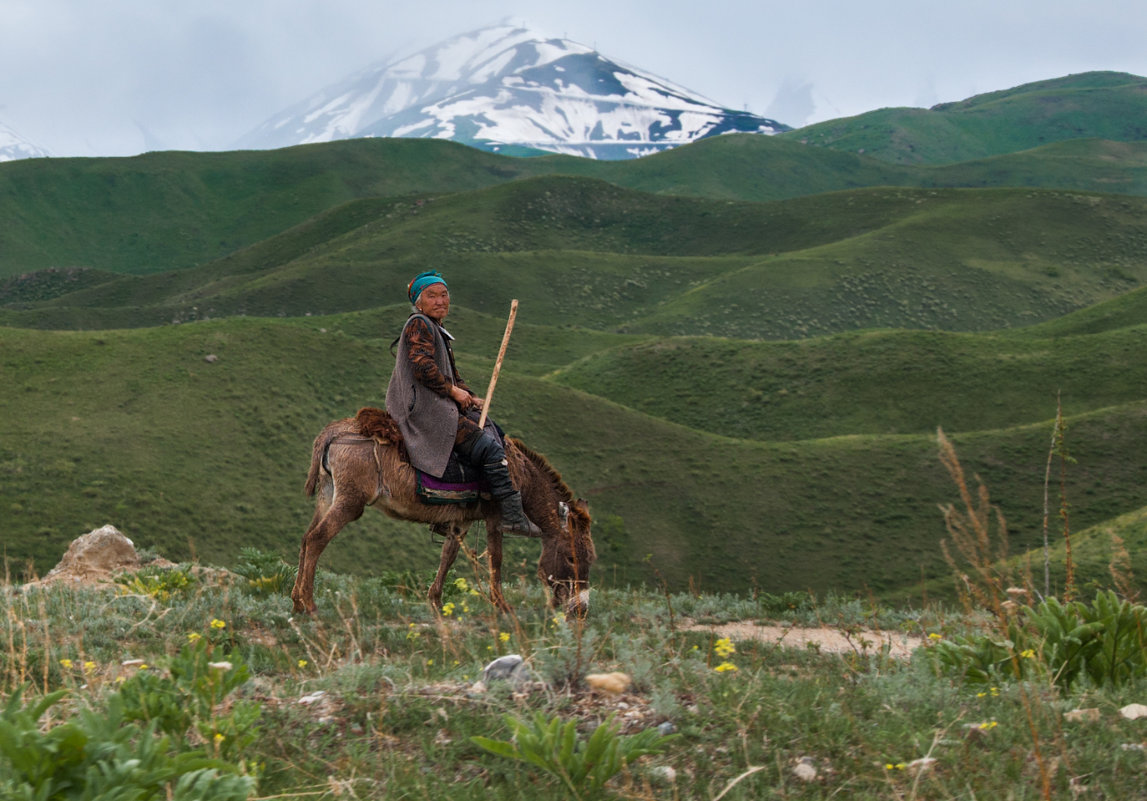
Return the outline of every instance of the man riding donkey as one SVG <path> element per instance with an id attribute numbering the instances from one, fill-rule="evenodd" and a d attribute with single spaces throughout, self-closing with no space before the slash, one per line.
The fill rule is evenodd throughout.
<path id="1" fill-rule="evenodd" d="M 423 473 L 440 478 L 444 475 L 452 450 L 463 461 L 481 472 L 501 510 L 500 529 L 504 532 L 539 537 L 542 530 L 528 519 L 523 509 L 521 495 L 512 483 L 499 429 L 488 420 L 485 426 L 479 426 L 484 399 L 474 395 L 457 370 L 451 345 L 454 338 L 442 325 L 450 309 L 450 292 L 444 279 L 436 270 L 418 274 L 408 285 L 407 294 L 414 307 L 397 341 L 396 362 L 386 393 L 386 407 L 401 431 L 411 464 Z"/>

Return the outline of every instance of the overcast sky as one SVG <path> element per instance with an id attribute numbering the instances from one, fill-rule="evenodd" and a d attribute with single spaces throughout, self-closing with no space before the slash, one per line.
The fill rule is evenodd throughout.
<path id="1" fill-rule="evenodd" d="M 596 46 L 601 53 L 659 75 L 731 108 L 744 108 L 794 126 L 891 106 L 928 106 L 1030 82 L 1093 70 L 1117 70 L 1147 76 L 1147 3 L 1142 0 L 823 0 L 569 0 L 561 2 L 501 0 L 0 0 L 0 121 L 56 156 L 129 155 L 153 149 L 223 150 L 269 116 L 360 69 L 509 17 L 549 34 Z"/>

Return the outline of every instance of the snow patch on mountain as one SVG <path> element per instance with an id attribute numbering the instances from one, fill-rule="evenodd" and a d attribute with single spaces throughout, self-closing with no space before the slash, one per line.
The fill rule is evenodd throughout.
<path id="1" fill-rule="evenodd" d="M 713 135 L 735 132 L 776 133 L 789 128 L 771 119 L 729 109 L 655 75 L 611 59 L 570 40 L 543 37 L 525 26 L 505 23 L 458 36 L 397 61 L 371 66 L 268 120 L 238 142 L 238 147 L 262 149 L 359 137 L 411 137 L 448 139 L 491 150 L 514 146 L 600 158 L 633 158 Z"/>
<path id="2" fill-rule="evenodd" d="M 29 158 L 46 157 L 50 156 L 49 152 L 33 144 L 0 121 L 0 162 Z"/>

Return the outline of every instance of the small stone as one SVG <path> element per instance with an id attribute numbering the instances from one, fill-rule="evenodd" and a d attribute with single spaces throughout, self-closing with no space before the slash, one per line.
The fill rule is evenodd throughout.
<path id="1" fill-rule="evenodd" d="M 1064 713 L 1064 719 L 1069 722 L 1075 722 L 1092 723 L 1099 722 L 1100 718 L 1100 710 L 1097 708 L 1080 708 Z"/>
<path id="2" fill-rule="evenodd" d="M 664 721 L 657 726 L 658 732 L 663 736 L 667 736 L 673 734 L 677 731 L 677 728 L 673 722 L 669 721 Z"/>
<path id="3" fill-rule="evenodd" d="M 1120 709 L 1120 715 L 1126 719 L 1132 720 L 1147 717 L 1147 705 L 1132 703 Z"/>
<path id="4" fill-rule="evenodd" d="M 215 363 L 219 357 L 215 354 L 209 354 L 204 357 L 204 361 L 208 363 Z"/>
<path id="5" fill-rule="evenodd" d="M 911 771 L 921 772 L 930 768 L 938 761 L 936 758 L 928 757 L 921 757 L 907 764 L 907 769 Z"/>
<path id="6" fill-rule="evenodd" d="M 487 687 L 497 681 L 506 681 L 516 686 L 531 680 L 531 672 L 525 664 L 523 657 L 517 654 L 512 654 L 496 658 L 484 668 L 482 680 Z"/>
<path id="7" fill-rule="evenodd" d="M 618 695 L 626 691 L 633 680 L 627 674 L 619 672 L 604 674 L 590 674 L 585 677 L 586 683 L 595 690 L 610 694 Z"/>
<path id="8" fill-rule="evenodd" d="M 814 765 L 812 758 L 807 756 L 801 758 L 792 770 L 793 776 L 802 781 L 809 782 L 816 780 L 818 777 L 818 773 Z"/>
<path id="9" fill-rule="evenodd" d="M 677 774 L 675 769 L 667 765 L 659 765 L 653 767 L 649 772 L 650 779 L 656 783 L 671 785 L 676 783 Z"/>
<path id="10" fill-rule="evenodd" d="M 304 705 L 310 705 L 320 700 L 326 695 L 325 691 L 320 690 L 309 694 L 299 699 L 298 703 Z"/>

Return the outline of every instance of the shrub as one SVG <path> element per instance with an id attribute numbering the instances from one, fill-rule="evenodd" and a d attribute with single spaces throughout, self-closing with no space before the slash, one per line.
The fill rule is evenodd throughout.
<path id="1" fill-rule="evenodd" d="M 277 595 L 288 594 L 295 581 L 297 566 L 287 564 L 278 555 L 266 553 L 254 547 L 245 547 L 241 549 L 239 562 L 235 569 L 236 573 L 247 579 L 247 588 L 256 594 L 263 595 Z"/>
<path id="2" fill-rule="evenodd" d="M 1121 686 L 1135 679 L 1147 677 L 1147 607 L 1119 599 L 1113 591 L 1099 592 L 1092 604 L 1077 600 L 1064 605 L 1052 596 L 1035 607 L 1021 607 L 1008 621 L 1006 637 L 981 635 L 958 637 L 938 643 L 927 651 L 941 671 L 976 682 L 988 682 L 1007 677 L 1023 678 L 1043 673 L 1055 684 L 1067 690 L 1085 677 L 1096 686 Z"/>
<path id="3" fill-rule="evenodd" d="M 539 711 L 528 722 L 509 715 L 504 718 L 514 734 L 510 741 L 501 741 L 479 736 L 470 737 L 471 741 L 491 753 L 532 764 L 559 779 L 576 798 L 581 798 L 587 793 L 599 793 L 607 781 L 642 755 L 659 753 L 667 742 L 678 735 L 662 735 L 655 729 L 648 729 L 633 735 L 621 736 L 611 717 L 599 725 L 586 740 L 578 738 L 575 720 L 562 723 L 558 716 L 548 719 Z"/>
<path id="4" fill-rule="evenodd" d="M 254 789 L 254 778 L 238 774 L 235 766 L 197 751 L 181 751 L 168 736 L 157 733 L 155 724 L 142 724 L 126 715 L 123 700 L 116 694 L 109 696 L 100 710 L 82 709 L 66 722 L 48 727 L 43 720 L 49 711 L 69 694 L 62 690 L 25 705 L 22 689 L 13 693 L 0 711 L 0 797 L 35 799 L 125 799 L 170 798 L 182 801 L 240 801 L 249 797 Z"/>

